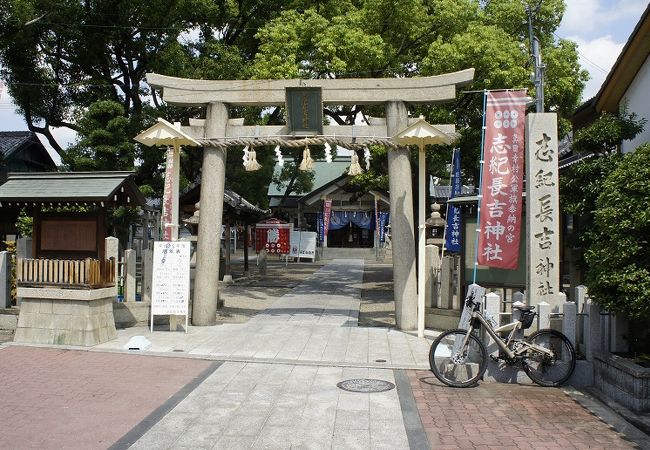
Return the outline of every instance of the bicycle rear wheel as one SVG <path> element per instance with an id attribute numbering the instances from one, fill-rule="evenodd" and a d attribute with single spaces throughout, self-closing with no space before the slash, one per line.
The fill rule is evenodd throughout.
<path id="1" fill-rule="evenodd" d="M 528 349 L 527 353 L 527 357 L 523 366 L 526 373 L 534 382 L 542 386 L 549 387 L 559 386 L 568 380 L 574 370 L 576 362 L 576 356 L 574 348 L 566 336 L 556 330 L 544 329 L 534 333 L 526 339 L 529 344 L 540 346 L 553 352 L 552 356 L 533 349 Z"/>
<path id="2" fill-rule="evenodd" d="M 483 375 L 487 366 L 487 354 L 484 344 L 474 335 L 470 334 L 466 348 L 461 348 L 467 334 L 467 330 L 456 329 L 443 332 L 431 345 L 429 356 L 430 367 L 436 377 L 444 384 L 454 387 L 468 387 L 474 385 Z"/>

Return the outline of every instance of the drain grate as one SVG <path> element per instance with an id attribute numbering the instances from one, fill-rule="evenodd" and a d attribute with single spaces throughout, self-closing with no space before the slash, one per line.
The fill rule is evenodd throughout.
<path id="1" fill-rule="evenodd" d="M 395 388 L 394 384 L 385 380 L 360 378 L 362 379 L 350 379 L 337 383 L 337 386 L 341 389 L 351 392 L 366 393 L 384 392 Z"/>

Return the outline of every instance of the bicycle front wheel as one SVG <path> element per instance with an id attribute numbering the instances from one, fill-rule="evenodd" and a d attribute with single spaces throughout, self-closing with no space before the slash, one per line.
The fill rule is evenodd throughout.
<path id="1" fill-rule="evenodd" d="M 464 349 L 463 344 L 467 335 L 467 330 L 457 329 L 444 332 L 431 345 L 429 356 L 430 367 L 436 377 L 444 384 L 454 387 L 468 387 L 474 385 L 483 375 L 487 366 L 487 353 L 484 345 L 475 335 L 470 334 Z"/>
<path id="2" fill-rule="evenodd" d="M 534 333 L 526 339 L 529 344 L 550 350 L 552 354 L 548 354 L 530 347 L 527 352 L 527 357 L 525 360 L 524 369 L 528 376 L 536 383 L 542 386 L 549 387 L 559 386 L 568 380 L 574 370 L 576 362 L 576 356 L 574 348 L 566 336 L 556 330 L 544 329 Z"/>

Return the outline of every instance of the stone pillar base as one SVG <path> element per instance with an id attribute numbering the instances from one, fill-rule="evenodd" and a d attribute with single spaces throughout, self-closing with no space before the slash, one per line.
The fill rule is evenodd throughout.
<path id="1" fill-rule="evenodd" d="M 113 313 L 113 305 L 116 295 L 116 288 L 109 288 L 82 290 L 53 288 L 18 288 L 18 294 L 22 299 L 14 341 L 22 343 L 67 345 L 92 346 L 114 339 L 117 335 Z"/>

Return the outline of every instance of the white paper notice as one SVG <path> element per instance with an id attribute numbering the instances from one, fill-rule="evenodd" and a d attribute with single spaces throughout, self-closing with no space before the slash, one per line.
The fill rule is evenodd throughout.
<path id="1" fill-rule="evenodd" d="M 152 285 L 152 315 L 188 315 L 188 309 L 190 286 L 190 242 L 167 241 L 154 243 L 154 253 Z"/>

